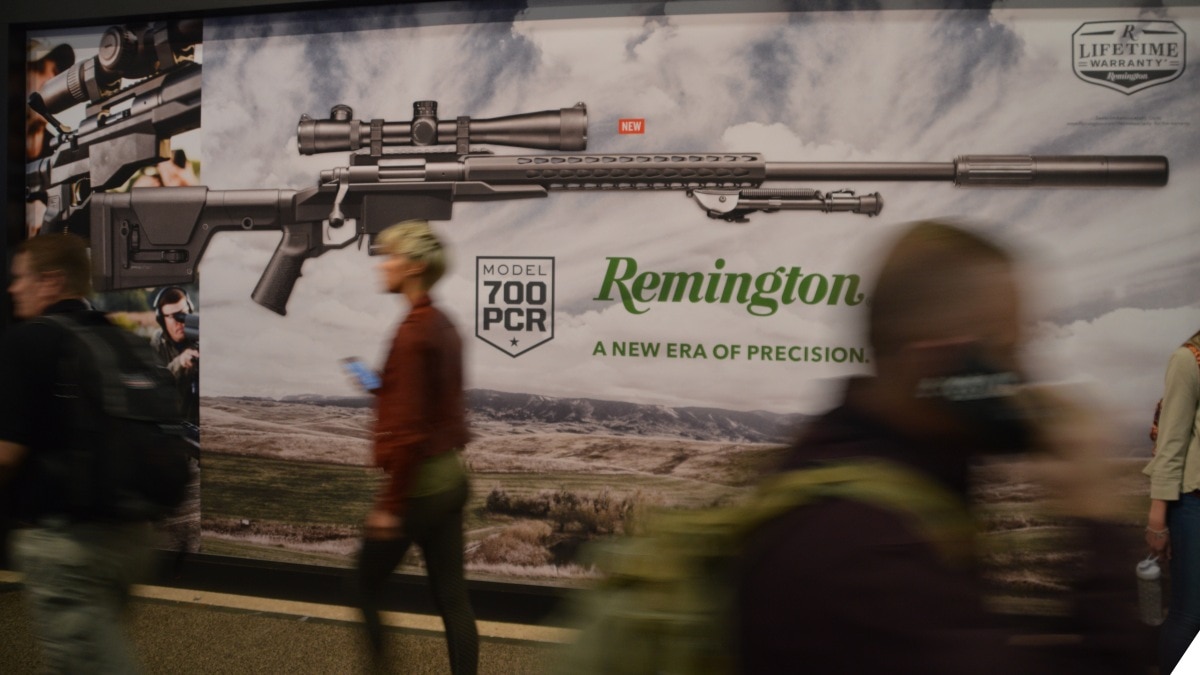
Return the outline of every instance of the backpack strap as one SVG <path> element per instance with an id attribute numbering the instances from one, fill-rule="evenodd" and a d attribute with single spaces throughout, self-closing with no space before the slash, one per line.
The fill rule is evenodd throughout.
<path id="1" fill-rule="evenodd" d="M 64 338 L 64 341 L 56 357 L 56 367 L 57 375 L 65 384 L 68 380 L 74 389 L 79 386 L 79 359 L 78 350 L 74 341 L 69 338 Z M 61 331 L 72 336 L 76 336 L 80 327 L 77 321 L 64 314 L 53 314 L 34 317 L 30 322 L 56 327 Z M 72 395 L 77 396 L 79 392 L 75 390 Z M 64 391 L 57 394 L 62 395 Z"/>
<path id="2" fill-rule="evenodd" d="M 750 520 L 757 527 L 801 505 L 825 499 L 841 499 L 862 502 L 901 515 L 934 546 L 949 565 L 959 567 L 969 564 L 974 555 L 977 526 L 964 501 L 958 496 L 931 478 L 895 462 L 879 459 L 865 459 L 834 463 L 810 469 L 795 470 L 777 475 L 763 484 L 748 506 L 755 511 Z"/>
<path id="3" fill-rule="evenodd" d="M 692 565 L 699 560 L 721 560 L 740 551 L 747 537 L 768 522 L 792 510 L 825 499 L 844 499 L 862 502 L 902 515 L 936 549 L 946 563 L 956 568 L 970 564 L 974 554 L 976 524 L 962 499 L 930 478 L 894 462 L 878 459 L 863 459 L 833 463 L 781 473 L 766 480 L 746 500 L 727 506 L 696 510 L 670 509 L 655 513 L 645 526 L 647 536 L 636 536 L 615 547 L 601 547 L 595 550 L 597 564 L 620 586 L 622 578 L 669 581 L 689 572 L 678 567 Z M 664 550 L 673 552 L 671 556 L 655 555 Z"/>
<path id="4" fill-rule="evenodd" d="M 45 322 L 57 325 L 69 331 L 83 344 L 94 361 L 99 375 L 100 397 L 108 413 L 120 416 L 128 414 L 125 389 L 117 376 L 120 370 L 117 354 L 108 341 L 95 330 L 66 315 L 60 314 L 40 316 Z"/>
<path id="5" fill-rule="evenodd" d="M 85 328 L 68 314 L 49 314 L 32 318 L 31 322 L 55 327 L 67 334 L 56 357 L 55 396 L 63 406 L 64 423 L 70 431 L 66 444 L 58 453 L 46 454 L 43 459 L 48 476 L 60 487 L 64 501 L 62 506 L 67 509 L 69 518 L 85 520 L 95 517 L 92 509 L 95 496 L 94 471 L 94 447 L 83 440 L 100 432 L 100 415 L 87 404 L 88 394 L 85 390 L 91 384 L 85 381 L 85 358 L 94 351 L 82 337 Z"/>

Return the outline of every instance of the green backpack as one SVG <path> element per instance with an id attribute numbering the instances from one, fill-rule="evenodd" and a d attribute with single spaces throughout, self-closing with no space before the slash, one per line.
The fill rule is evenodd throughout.
<path id="1" fill-rule="evenodd" d="M 912 523 L 951 565 L 959 566 L 971 558 L 975 526 L 961 499 L 930 479 L 892 462 L 872 460 L 844 462 L 779 474 L 760 485 L 748 499 L 732 505 L 689 511 L 664 511 L 651 519 L 644 534 L 618 540 L 593 549 L 593 560 L 604 579 L 595 587 L 581 593 L 570 611 L 580 635 L 566 650 L 559 665 L 560 672 L 575 675 L 671 675 L 735 673 L 732 571 L 747 537 L 767 522 L 805 504 L 829 498 L 855 500 L 907 515 Z"/>

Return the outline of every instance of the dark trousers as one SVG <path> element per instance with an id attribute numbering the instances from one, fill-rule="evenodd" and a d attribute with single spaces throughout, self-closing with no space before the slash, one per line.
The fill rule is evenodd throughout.
<path id="1" fill-rule="evenodd" d="M 383 635 L 379 612 L 379 603 L 382 587 L 414 542 L 420 548 L 425 560 L 436 606 L 443 619 L 452 673 L 456 675 L 476 675 L 478 664 L 478 635 L 474 616 L 469 600 L 464 575 L 463 511 L 468 495 L 468 487 L 465 481 L 454 488 L 440 493 L 410 499 L 403 526 L 403 537 L 391 540 L 364 539 L 357 563 L 357 583 L 358 605 L 362 612 L 368 640 L 377 662 L 383 658 Z"/>

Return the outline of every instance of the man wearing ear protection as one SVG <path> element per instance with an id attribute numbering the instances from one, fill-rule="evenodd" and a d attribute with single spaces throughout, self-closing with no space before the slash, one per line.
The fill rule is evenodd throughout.
<path id="1" fill-rule="evenodd" d="M 157 292 L 152 302 L 155 312 L 155 317 L 160 329 L 152 339 L 151 346 L 175 378 L 183 403 L 186 422 L 196 426 L 199 422 L 199 350 L 198 339 L 190 336 L 187 325 L 189 316 L 195 318 L 196 310 L 186 290 L 178 286 L 167 286 Z"/>
<path id="2" fill-rule="evenodd" d="M 1131 585 L 1125 566 L 1086 571 L 1089 593 L 1071 596 L 1082 613 L 1065 631 L 1074 638 L 1070 649 L 1038 650 L 1014 647 L 1008 631 L 984 609 L 969 509 L 969 469 L 980 457 L 1024 450 L 1051 442 L 1037 421 L 1047 408 L 1028 403 L 1018 359 L 1022 336 L 1017 276 L 1013 257 L 998 244 L 953 224 L 925 222 L 909 226 L 885 254 L 870 301 L 868 334 L 876 375 L 848 381 L 842 404 L 804 428 L 779 471 L 789 471 L 880 462 L 907 479 L 901 500 L 833 496 L 800 506 L 755 531 L 748 541 L 737 578 L 736 622 L 742 673 L 792 672 L 922 674 L 996 674 L 1057 672 L 1136 673 L 1134 655 L 1121 623 L 1125 606 L 1107 607 L 1110 584 Z M 1079 528 L 1084 546 L 1112 547 L 1117 540 L 1090 526 Z M 1099 551 L 1087 562 L 1117 560 L 1119 556 Z M 894 485 L 871 488 L 884 495 Z"/>

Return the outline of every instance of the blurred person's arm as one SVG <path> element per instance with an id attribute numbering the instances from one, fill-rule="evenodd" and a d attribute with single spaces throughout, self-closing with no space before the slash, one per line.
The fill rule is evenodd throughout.
<path id="1" fill-rule="evenodd" d="M 1169 560 L 1171 555 L 1169 531 L 1166 518 L 1168 500 L 1151 498 L 1150 507 L 1145 534 L 1146 542 L 1150 551 L 1154 554 L 1165 559 Z"/>
<path id="2" fill-rule="evenodd" d="M 15 473 L 27 454 L 28 449 L 23 445 L 9 441 L 0 440 L 0 488 L 3 488 Z"/>
<path id="3" fill-rule="evenodd" d="M 1057 663 L 1052 672 L 1134 673 L 1140 664 L 1135 617 L 1125 609 L 1134 603 L 1129 551 L 1138 541 L 1125 524 L 1132 509 L 1138 508 L 1134 496 L 1121 493 L 1122 468 L 1115 459 L 1118 455 L 1117 437 L 1106 420 L 1112 416 L 1085 397 L 1055 388 L 1035 391 L 1039 412 L 1037 470 L 1042 485 L 1048 490 L 1051 509 L 1058 516 L 1068 519 L 1069 527 L 1065 547 L 1084 553 L 1077 567 L 1072 571 L 1064 598 L 1071 606 L 1060 628 L 1075 641 L 1046 650 L 1046 660 Z"/>
<path id="4" fill-rule="evenodd" d="M 28 454 L 32 438 L 35 411 L 33 407 L 31 393 L 35 387 L 31 379 L 29 367 L 40 367 L 42 356 L 36 349 L 30 350 L 28 341 L 21 338 L 31 332 L 27 329 L 20 332 L 11 329 L 0 338 L 0 490 L 8 483 Z M 44 346 L 50 343 L 39 333 L 31 338 L 36 346 Z"/>
<path id="5" fill-rule="evenodd" d="M 1031 392 L 1031 399 L 1039 409 L 1033 416 L 1043 421 L 1037 425 L 1035 449 L 1036 477 L 1048 491 L 1052 508 L 1061 516 L 1088 520 L 1114 522 L 1121 520 L 1133 505 L 1113 495 L 1118 495 L 1119 467 L 1112 461 L 1118 454 L 1113 431 L 1106 420 L 1109 416 L 1082 396 L 1056 388 L 1038 388 Z"/>

